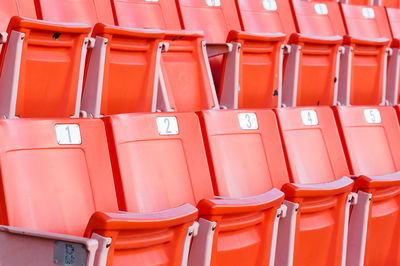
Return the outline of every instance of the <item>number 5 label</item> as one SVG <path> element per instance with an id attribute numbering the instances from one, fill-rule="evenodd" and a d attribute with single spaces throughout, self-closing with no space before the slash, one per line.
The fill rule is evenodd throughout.
<path id="1" fill-rule="evenodd" d="M 55 126 L 56 135 L 58 143 L 58 144 L 63 145 L 77 145 L 81 144 L 81 137 L 79 125 L 75 124 L 58 124 L 56 125 Z"/>
<path id="2" fill-rule="evenodd" d="M 258 123 L 257 118 L 255 113 L 239 113 L 238 116 L 240 127 L 241 129 L 246 130 L 254 130 L 258 129 Z"/>
<path id="3" fill-rule="evenodd" d="M 380 113 L 378 109 L 365 109 L 364 112 L 365 119 L 367 123 L 373 124 L 377 124 L 381 123 L 381 118 Z"/>
<path id="4" fill-rule="evenodd" d="M 175 135 L 179 134 L 178 124 L 177 121 L 176 117 L 157 117 L 156 119 L 158 130 L 159 135 Z"/>

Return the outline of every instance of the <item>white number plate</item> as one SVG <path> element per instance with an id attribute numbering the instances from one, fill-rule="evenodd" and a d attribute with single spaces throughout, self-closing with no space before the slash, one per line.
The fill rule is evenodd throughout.
<path id="1" fill-rule="evenodd" d="M 159 2 L 159 0 L 145 0 L 145 2 Z"/>
<path id="2" fill-rule="evenodd" d="M 58 124 L 54 126 L 56 127 L 55 128 L 58 144 L 63 145 L 69 145 L 73 144 L 74 145 L 78 145 L 82 143 L 81 138 L 80 129 L 78 124 Z"/>
<path id="3" fill-rule="evenodd" d="M 307 126 L 313 126 L 318 125 L 318 118 L 316 112 L 313 110 L 305 110 L 301 111 L 301 116 L 303 124 Z"/>
<path id="4" fill-rule="evenodd" d="M 362 8 L 362 15 L 366 18 L 375 18 L 375 16 L 373 8 Z"/>
<path id="5" fill-rule="evenodd" d="M 258 123 L 257 118 L 255 113 L 239 113 L 238 116 L 240 127 L 241 129 L 246 130 L 254 130 L 258 129 Z"/>
<path id="6" fill-rule="evenodd" d="M 207 5 L 210 6 L 220 6 L 221 4 L 221 0 L 206 0 Z"/>
<path id="7" fill-rule="evenodd" d="M 367 123 L 376 124 L 378 124 L 382 122 L 379 110 L 377 109 L 365 109 L 364 112 L 365 119 Z"/>
<path id="8" fill-rule="evenodd" d="M 177 121 L 176 117 L 157 117 L 156 121 L 157 123 L 158 131 L 160 135 L 175 135 L 179 134 L 178 124 Z"/>
<path id="9" fill-rule="evenodd" d="M 322 15 L 327 15 L 328 13 L 328 9 L 326 5 L 327 4 L 319 3 L 314 5 L 314 8 L 317 14 Z"/>
<path id="10" fill-rule="evenodd" d="M 263 0 L 263 4 L 264 8 L 268 11 L 273 11 L 277 10 L 277 5 L 275 0 Z"/>

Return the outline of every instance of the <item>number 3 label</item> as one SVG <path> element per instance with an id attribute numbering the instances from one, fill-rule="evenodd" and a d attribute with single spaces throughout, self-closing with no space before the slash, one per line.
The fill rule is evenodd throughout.
<path id="1" fill-rule="evenodd" d="M 77 145 L 81 144 L 81 137 L 79 125 L 75 124 L 58 124 L 54 126 L 56 127 L 55 128 L 58 144 L 63 145 Z"/>
<path id="2" fill-rule="evenodd" d="M 365 109 L 364 112 L 365 119 L 367 123 L 376 124 L 382 123 L 381 122 L 381 118 L 380 113 L 378 109 Z"/>
<path id="3" fill-rule="evenodd" d="M 238 116 L 240 127 L 241 129 L 246 130 L 254 130 L 258 129 L 258 123 L 257 118 L 255 113 L 239 113 Z"/>
<path id="4" fill-rule="evenodd" d="M 303 124 L 307 126 L 314 126 L 318 125 L 318 118 L 316 112 L 313 110 L 305 110 L 301 111 L 301 116 Z"/>
<path id="5" fill-rule="evenodd" d="M 158 131 L 159 135 L 175 135 L 179 134 L 178 124 L 177 121 L 176 117 L 157 117 L 156 121 L 157 123 Z"/>

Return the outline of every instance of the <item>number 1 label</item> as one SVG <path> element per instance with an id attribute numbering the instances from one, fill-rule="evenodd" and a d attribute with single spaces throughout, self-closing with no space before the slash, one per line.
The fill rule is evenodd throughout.
<path id="1" fill-rule="evenodd" d="M 58 143 L 58 144 L 63 145 L 80 145 L 81 143 L 81 138 L 80 129 L 78 124 L 58 124 L 56 125 L 55 126 L 56 135 Z"/>

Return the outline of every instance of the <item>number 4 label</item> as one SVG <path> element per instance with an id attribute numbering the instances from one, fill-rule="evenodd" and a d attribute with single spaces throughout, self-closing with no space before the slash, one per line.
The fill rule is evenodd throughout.
<path id="1" fill-rule="evenodd" d="M 257 118 L 255 113 L 239 113 L 238 116 L 240 127 L 241 129 L 246 130 L 254 130 L 258 129 L 258 123 Z"/>
<path id="2" fill-rule="evenodd" d="M 81 138 L 80 129 L 78 124 L 59 124 L 55 125 L 55 128 L 58 144 L 63 145 L 77 145 L 81 144 Z"/>
<path id="3" fill-rule="evenodd" d="M 156 119 L 158 130 L 159 135 L 175 135 L 179 134 L 178 124 L 177 121 L 176 117 L 157 117 Z"/>
<path id="4" fill-rule="evenodd" d="M 301 116 L 303 124 L 307 126 L 315 126 L 319 124 L 317 114 L 314 110 L 304 110 L 302 111 L 301 112 Z"/>

